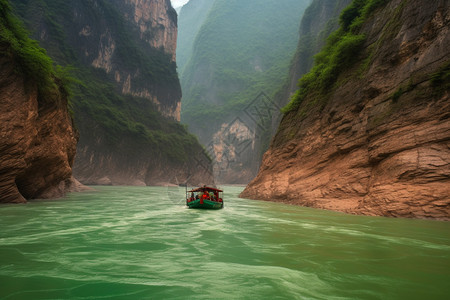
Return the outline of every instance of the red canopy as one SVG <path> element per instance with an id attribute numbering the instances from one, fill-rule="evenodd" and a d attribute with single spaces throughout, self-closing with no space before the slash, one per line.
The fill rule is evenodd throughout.
<path id="1" fill-rule="evenodd" d="M 218 189 L 210 187 L 204 186 L 205 187 L 201 187 L 194 189 L 193 189 L 187 192 L 202 192 L 206 190 L 206 191 L 223 192 L 223 190 Z"/>

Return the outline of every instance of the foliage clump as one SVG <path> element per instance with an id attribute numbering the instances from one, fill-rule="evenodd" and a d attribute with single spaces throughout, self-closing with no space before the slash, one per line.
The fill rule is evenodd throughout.
<path id="1" fill-rule="evenodd" d="M 71 80 L 67 70 L 59 66 L 54 67 L 52 59 L 47 55 L 46 50 L 40 47 L 37 41 L 31 39 L 28 32 L 24 27 L 20 20 L 13 15 L 8 0 L 0 0 L 0 43 L 4 45 L 1 54 L 9 56 L 17 61 L 18 65 L 18 71 L 24 74 L 27 79 L 37 84 L 39 101 L 56 100 L 55 95 L 61 93 L 68 97 L 70 93 L 69 85 Z"/>
<path id="2" fill-rule="evenodd" d="M 328 37 L 326 45 L 321 52 L 314 56 L 314 65 L 310 72 L 306 74 L 298 82 L 299 90 L 292 96 L 291 100 L 282 110 L 283 114 L 298 109 L 298 108 L 307 95 L 312 95 L 314 99 L 327 97 L 325 96 L 333 87 L 342 71 L 351 67 L 355 62 L 366 39 L 365 34 L 358 34 L 361 27 L 364 22 L 374 10 L 387 2 L 387 0 L 354 0 L 345 10 L 344 8 L 339 18 L 340 28 Z"/>
<path id="3" fill-rule="evenodd" d="M 430 79 L 430 80 L 432 87 L 442 90 L 449 90 L 450 88 L 450 61 L 447 61 L 438 71 L 438 72 L 431 74 Z"/>
<path id="4" fill-rule="evenodd" d="M 397 89 L 392 96 L 392 100 L 395 102 L 397 102 L 404 92 L 402 87 L 401 87 Z"/>

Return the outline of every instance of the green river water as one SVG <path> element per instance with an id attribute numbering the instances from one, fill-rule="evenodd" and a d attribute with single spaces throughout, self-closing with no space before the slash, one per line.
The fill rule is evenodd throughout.
<path id="1" fill-rule="evenodd" d="M 184 189 L 176 187 L 95 187 L 96 191 L 72 194 L 61 200 L 35 201 L 25 205 L 0 205 L 0 299 L 444 299 L 450 299 L 450 222 L 357 216 L 267 202 L 241 199 L 237 196 L 243 187 L 225 187 L 225 208 L 217 211 L 187 209 L 183 201 Z"/>

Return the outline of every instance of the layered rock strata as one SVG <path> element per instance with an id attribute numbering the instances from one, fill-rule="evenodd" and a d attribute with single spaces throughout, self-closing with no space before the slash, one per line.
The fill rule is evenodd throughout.
<path id="1" fill-rule="evenodd" d="M 79 188 L 79 184 L 72 176 L 72 167 L 76 151 L 77 133 L 73 126 L 72 119 L 67 108 L 67 99 L 60 97 L 57 102 L 49 101 L 45 99 L 38 99 L 38 90 L 35 84 L 26 80 L 23 75 L 17 72 L 16 62 L 9 57 L 1 55 L 0 60 L 0 202 L 7 203 L 23 203 L 28 199 L 61 197 L 68 191 Z M 6 45 L 0 45 L 0 52 L 4 54 Z"/>
<path id="2" fill-rule="evenodd" d="M 285 115 L 269 150 L 265 154 L 258 176 L 249 184 L 241 196 L 251 198 L 286 202 L 306 206 L 357 214 L 399 217 L 428 218 L 450 220 L 450 106 L 448 84 L 450 37 L 449 31 L 450 13 L 448 1 L 408 1 L 392 0 L 367 20 L 360 32 L 366 34 L 365 50 L 360 56 L 361 61 L 369 57 L 369 63 L 365 69 L 361 63 L 339 77 L 337 87 L 331 93 L 324 107 L 308 108 L 308 97 L 298 109 Z"/>

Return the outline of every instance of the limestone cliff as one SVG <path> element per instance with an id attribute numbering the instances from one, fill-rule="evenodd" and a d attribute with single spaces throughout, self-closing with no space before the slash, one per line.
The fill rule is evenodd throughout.
<path id="1" fill-rule="evenodd" d="M 0 174 L 0 202 L 25 202 L 25 199 L 59 197 L 72 188 L 76 182 L 72 178 L 72 167 L 76 149 L 77 135 L 72 125 L 72 120 L 67 110 L 67 100 L 63 98 L 60 104 L 54 106 L 40 103 L 38 99 L 37 89 L 25 86 L 24 78 L 14 72 L 14 63 L 1 56 L 0 61 L 1 68 L 0 73 L 0 105 L 1 109 L 0 118 Z"/>
<path id="2" fill-rule="evenodd" d="M 449 32 L 450 10 L 448 1 L 431 1 L 392 0 L 378 8 L 361 24 L 356 24 L 352 29 L 365 36 L 362 51 L 352 54 L 358 63 L 340 73 L 333 84 L 326 89 L 324 95 L 311 90 L 298 105 L 285 114 L 270 148 L 266 153 L 258 175 L 242 193 L 243 197 L 287 202 L 300 205 L 359 214 L 399 217 L 450 219 L 450 115 L 449 86 L 450 36 Z"/>
<path id="3" fill-rule="evenodd" d="M 47 61 L 42 51 L 30 40 L 23 33 L 9 13 L 9 5 L 4 1 L 0 1 L 1 16 L 0 45 L 0 202 L 7 203 L 22 203 L 27 199 L 60 197 L 77 186 L 77 182 L 72 177 L 72 167 L 76 150 L 77 137 L 67 105 L 67 96 L 61 88 L 61 84 L 56 77 L 49 77 L 47 83 L 53 88 L 44 87 L 39 78 L 46 78 L 46 74 L 35 72 L 35 65 L 30 68 L 30 64 L 39 63 L 38 69 Z M 36 53 L 42 53 L 36 58 L 32 55 Z M 16 48 L 19 43 L 21 48 Z"/>
<path id="4" fill-rule="evenodd" d="M 156 1 L 146 0 L 148 1 L 126 0 L 125 3 L 126 4 L 125 15 L 130 21 L 134 22 L 139 29 L 141 39 L 146 41 L 154 48 L 160 48 L 165 52 L 171 55 L 173 61 L 175 61 L 176 53 L 177 31 L 177 17 L 175 11 L 170 4 L 170 0 Z"/>
<path id="5" fill-rule="evenodd" d="M 180 111 L 181 89 L 176 69 L 175 54 L 177 31 L 177 16 L 169 0 L 104 0 L 82 1 L 47 0 L 12 0 L 15 8 L 35 37 L 57 63 L 73 66 L 73 76 L 80 81 L 74 87 L 73 107 L 75 122 L 80 134 L 74 169 L 75 178 L 86 184 L 143 185 L 183 182 L 187 177 L 196 178 L 194 183 L 211 183 L 210 162 L 197 140 L 179 123 Z M 204 167 L 196 168 L 197 163 Z"/>
<path id="6" fill-rule="evenodd" d="M 11 0 L 14 7 L 33 33 L 33 37 L 39 40 L 44 48 L 48 50 L 50 55 L 59 62 L 63 63 L 72 64 L 80 62 L 105 71 L 111 79 L 115 81 L 121 92 L 145 98 L 152 102 L 163 115 L 176 120 L 180 120 L 180 109 L 181 89 L 176 71 L 175 55 L 177 32 L 177 18 L 175 10 L 171 6 L 169 0 L 144 0 L 140 1 L 126 0 L 63 1 Z"/>
<path id="7" fill-rule="evenodd" d="M 169 0 L 114 0 L 109 3 L 101 1 L 93 1 L 93 7 L 97 14 L 96 18 L 91 18 L 90 5 L 86 4 L 71 4 L 69 9 L 73 10 L 75 15 L 71 21 L 73 29 L 67 28 L 69 36 L 73 34 L 76 38 L 69 39 L 71 47 L 81 52 L 84 61 L 97 68 L 103 69 L 114 78 L 121 88 L 122 93 L 146 98 L 152 102 L 164 116 L 180 121 L 181 97 L 181 90 L 177 76 L 175 63 L 177 30 L 177 16 Z M 148 67 L 157 69 L 150 73 Z M 162 76 L 166 77 L 164 81 L 159 80 Z M 114 24 L 117 20 L 121 27 Z M 141 51 L 136 48 L 142 47 Z M 148 53 L 138 53 L 142 51 Z"/>

